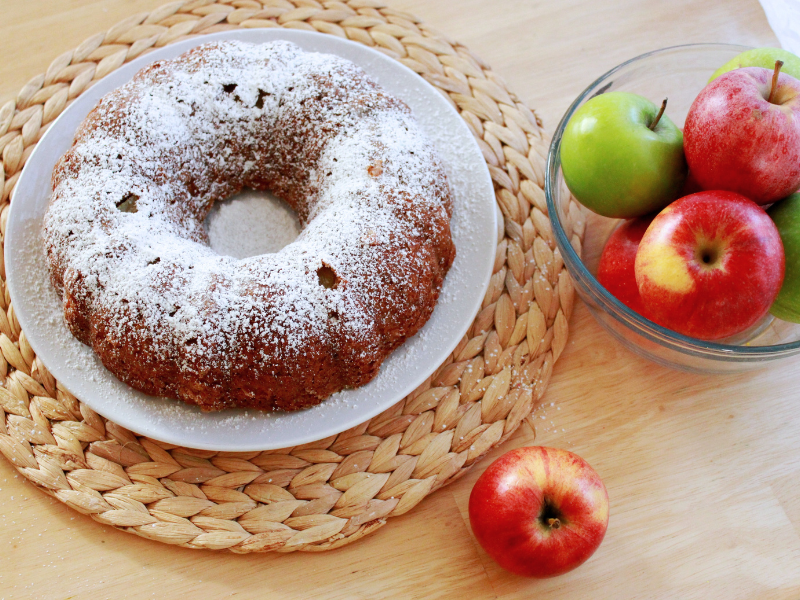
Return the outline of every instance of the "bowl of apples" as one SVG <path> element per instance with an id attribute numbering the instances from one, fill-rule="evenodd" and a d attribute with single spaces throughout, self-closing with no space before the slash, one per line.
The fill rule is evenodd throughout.
<path id="1" fill-rule="evenodd" d="M 555 240 L 576 290 L 598 322 L 633 352 L 672 368 L 705 373 L 721 373 L 753 369 L 800 354 L 800 58 L 782 50 L 723 44 L 697 44 L 661 49 L 629 60 L 599 77 L 574 101 L 559 124 L 550 147 L 545 177 L 546 200 Z"/>

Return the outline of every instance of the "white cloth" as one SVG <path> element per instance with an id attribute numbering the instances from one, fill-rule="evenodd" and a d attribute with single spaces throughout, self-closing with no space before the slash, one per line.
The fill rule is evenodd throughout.
<path id="1" fill-rule="evenodd" d="M 779 40 L 782 48 L 800 56 L 800 0 L 759 0 L 766 14 L 769 23 Z"/>

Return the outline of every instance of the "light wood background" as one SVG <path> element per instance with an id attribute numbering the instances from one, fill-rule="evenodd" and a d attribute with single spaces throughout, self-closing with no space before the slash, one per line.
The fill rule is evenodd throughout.
<path id="1" fill-rule="evenodd" d="M 536 417 L 536 443 L 571 449 L 586 458 L 606 481 L 611 501 L 611 521 L 606 539 L 591 561 L 569 574 L 552 580 L 530 581 L 502 572 L 473 542 L 466 513 L 469 492 L 480 471 L 503 451 L 535 442 L 531 430 L 523 428 L 468 476 L 428 498 L 411 513 L 395 519 L 370 538 L 332 553 L 246 556 L 165 546 L 102 526 L 42 494 L 0 459 L 0 599 L 179 598 L 492 598 L 583 599 L 674 598 L 795 600 L 800 592 L 800 360 L 755 374 L 707 377 L 682 374 L 650 364 L 623 349 L 594 323 L 584 307 L 579 304 L 571 324 L 571 337 Z M 757 0 L 549 0 L 392 0 L 393 7 L 413 12 L 481 55 L 540 116 L 551 133 L 570 101 L 596 76 L 627 58 L 661 46 L 706 41 L 775 46 L 776 42 Z M 164 0 L 0 0 L 0 103 L 13 96 L 28 79 L 44 70 L 54 57 L 132 13 L 154 9 Z"/>

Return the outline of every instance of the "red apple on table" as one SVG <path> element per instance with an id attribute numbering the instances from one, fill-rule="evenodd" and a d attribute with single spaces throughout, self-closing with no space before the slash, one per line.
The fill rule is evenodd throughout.
<path id="1" fill-rule="evenodd" d="M 785 261 L 783 246 L 776 226 L 762 208 L 744 196 L 731 192 L 715 190 L 696 193 L 677 200 L 656 216 L 641 241 L 635 262 L 636 279 L 641 298 L 652 320 L 681 334 L 706 340 L 721 339 L 745 330 L 766 315 L 780 289 L 784 277 Z"/>
<path id="2" fill-rule="evenodd" d="M 508 452 L 492 463 L 476 482 L 469 499 L 469 515 L 473 532 L 480 544 L 500 566 L 518 575 L 541 578 L 559 575 L 576 568 L 591 556 L 603 540 L 608 524 L 608 497 L 606 489 L 598 474 L 580 457 L 568 451 L 543 447 L 523 447 Z"/>
<path id="3" fill-rule="evenodd" d="M 606 242 L 598 264 L 597 277 L 599 283 L 610 293 L 636 313 L 646 317 L 646 311 L 641 299 L 635 277 L 635 259 L 639 244 L 654 216 L 653 214 L 624 222 L 614 231 Z"/>
<path id="4" fill-rule="evenodd" d="M 760 204 L 768 204 L 784 198 L 800 188 L 800 81 L 778 71 L 780 63 L 774 71 L 757 67 L 740 68 L 723 74 L 706 86 L 693 102 L 686 119 L 684 129 L 684 150 L 690 170 L 702 189 L 708 190 L 719 189 L 737 192 Z"/>

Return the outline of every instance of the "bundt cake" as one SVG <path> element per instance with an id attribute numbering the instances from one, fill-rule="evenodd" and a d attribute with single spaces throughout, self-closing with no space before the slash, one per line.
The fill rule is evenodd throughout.
<path id="1" fill-rule="evenodd" d="M 306 52 L 288 42 L 257 44 L 228 41 L 204 44 L 172 60 L 157 62 L 143 69 L 128 83 L 104 97 L 79 127 L 73 145 L 53 170 L 53 193 L 43 224 L 43 238 L 52 283 L 62 296 L 66 323 L 76 338 L 92 347 L 107 368 L 122 381 L 147 394 L 179 399 L 207 410 L 241 407 L 294 410 L 315 405 L 336 391 L 363 385 L 373 379 L 385 357 L 421 328 L 430 316 L 456 252 L 450 234 L 452 195 L 438 156 L 403 102 L 385 92 L 354 64 L 335 56 Z M 278 252 L 242 259 L 219 255 L 209 246 L 204 220 L 212 205 L 245 187 L 270 191 L 296 211 L 304 227 L 298 238 Z"/>

